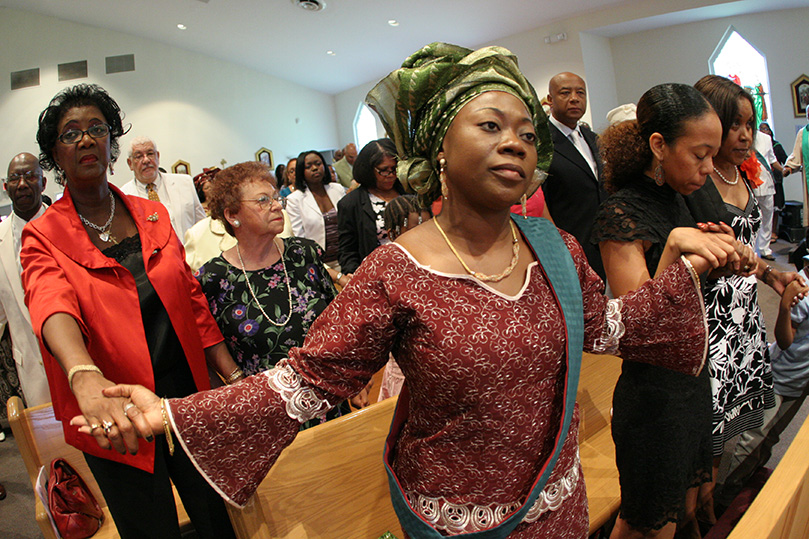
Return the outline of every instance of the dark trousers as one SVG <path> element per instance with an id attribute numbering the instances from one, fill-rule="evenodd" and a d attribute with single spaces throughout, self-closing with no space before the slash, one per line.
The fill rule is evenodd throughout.
<path id="1" fill-rule="evenodd" d="M 154 474 L 149 473 L 134 467 L 86 454 L 84 455 L 90 469 L 101 490 L 122 539 L 179 539 L 181 535 L 170 480 L 174 482 L 183 504 L 200 539 L 235 538 L 223 499 L 213 489 L 199 473 L 180 446 L 176 443 L 174 456 L 169 456 L 167 445 L 164 437 L 160 436 L 155 439 L 156 448 Z"/>

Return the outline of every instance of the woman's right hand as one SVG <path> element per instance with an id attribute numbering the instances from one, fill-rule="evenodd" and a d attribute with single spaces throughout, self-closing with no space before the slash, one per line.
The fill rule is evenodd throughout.
<path id="1" fill-rule="evenodd" d="M 707 270 L 724 267 L 732 267 L 735 271 L 739 271 L 741 258 L 737 249 L 737 243 L 731 229 L 716 232 L 697 229 L 689 227 L 674 228 L 670 233 L 665 248 L 674 250 L 678 256 L 682 254 L 690 254 L 697 255 L 689 258 L 696 271 L 701 274 Z"/>
<path id="2" fill-rule="evenodd" d="M 83 423 L 87 425 L 85 433 L 93 436 L 101 448 L 108 449 L 113 448 L 121 454 L 128 452 L 134 455 L 138 450 L 138 434 L 124 409 L 129 400 L 122 398 L 108 398 L 102 393 L 105 388 L 111 387 L 115 384 L 97 372 L 88 371 L 75 373 L 73 381 L 73 392 L 82 413 Z M 113 426 L 107 429 L 103 428 L 105 424 Z"/>
<path id="3" fill-rule="evenodd" d="M 163 434 L 163 425 L 160 398 L 148 389 L 140 385 L 130 385 L 124 384 L 114 385 L 110 384 L 101 391 L 103 400 L 109 403 L 122 402 L 121 411 L 125 405 L 128 409 L 125 415 L 128 420 L 134 427 L 133 431 L 134 446 L 137 451 L 137 442 L 136 437 L 141 437 L 151 441 L 154 435 Z M 70 425 L 79 426 L 79 433 L 93 435 L 98 439 L 97 433 L 98 429 L 91 429 L 91 424 L 87 421 L 86 414 L 72 418 Z M 128 442 L 127 447 L 131 447 Z"/>

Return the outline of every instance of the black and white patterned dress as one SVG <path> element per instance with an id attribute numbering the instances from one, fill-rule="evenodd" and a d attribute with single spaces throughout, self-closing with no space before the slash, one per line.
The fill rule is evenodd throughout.
<path id="1" fill-rule="evenodd" d="M 711 378 L 713 409 L 712 435 L 714 456 L 721 456 L 725 442 L 744 431 L 762 425 L 764 409 L 774 406 L 773 383 L 771 365 L 766 343 L 766 331 L 757 296 L 757 281 L 755 277 L 730 276 L 707 282 L 704 295 L 709 327 L 709 371 Z M 724 205 L 730 219 L 726 220 L 732 227 L 738 239 L 751 248 L 762 217 L 751 191 L 747 205 L 743 210 L 730 204 Z"/>

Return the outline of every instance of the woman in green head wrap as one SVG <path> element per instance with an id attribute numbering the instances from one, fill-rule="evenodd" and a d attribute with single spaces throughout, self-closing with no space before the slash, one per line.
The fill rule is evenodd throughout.
<path id="1" fill-rule="evenodd" d="M 272 370 L 226 388 L 166 403 L 171 428 L 208 479 L 234 504 L 244 504 L 280 453 L 298 431 L 297 425 L 359 392 L 392 352 L 407 379 L 386 452 L 393 505 L 409 538 L 436 537 L 486 531 L 477 537 L 587 537 L 587 504 L 577 447 L 576 387 L 581 349 L 649 361 L 695 375 L 702 366 L 706 338 L 698 282 L 691 273 L 711 266 L 702 256 L 680 257 L 657 278 L 617 301 L 608 300 L 575 239 L 558 231 L 545 219 L 510 218 L 508 208 L 535 185 L 549 164 L 551 150 L 546 117 L 511 53 L 495 46 L 476 51 L 435 43 L 415 54 L 371 91 L 367 100 L 380 115 L 399 151 L 398 177 L 426 203 L 444 195 L 443 211 L 436 220 L 400 235 L 394 243 L 378 247 L 364 260 L 351 281 L 313 325 L 303 346 Z M 118 386 L 107 394 L 129 395 L 143 413 L 133 416 L 140 432 L 162 434 L 161 403 L 140 387 Z M 677 334 L 655 332 L 664 319 Z M 654 337 L 654 354 L 644 345 Z M 723 263 L 730 258 L 723 252 L 715 254 Z"/>

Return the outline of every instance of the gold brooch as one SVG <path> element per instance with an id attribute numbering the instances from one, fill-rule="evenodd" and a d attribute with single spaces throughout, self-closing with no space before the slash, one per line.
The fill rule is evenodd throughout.
<path id="1" fill-rule="evenodd" d="M 159 213 L 155 212 L 147 217 L 147 220 L 151 222 L 155 222 L 158 221 L 158 214 Z"/>

